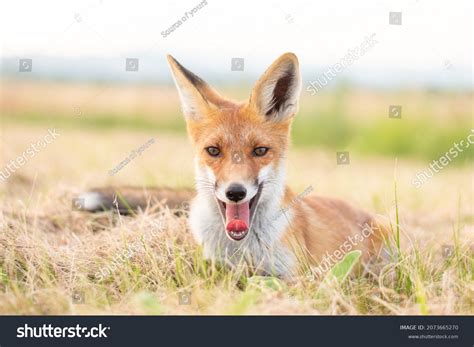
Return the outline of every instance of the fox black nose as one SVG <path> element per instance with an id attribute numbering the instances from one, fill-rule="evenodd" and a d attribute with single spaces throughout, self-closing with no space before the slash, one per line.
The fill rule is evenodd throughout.
<path id="1" fill-rule="evenodd" d="M 244 199 L 246 195 L 246 190 L 244 186 L 240 184 L 232 184 L 227 188 L 226 193 L 226 197 L 230 200 L 236 202 L 240 201 Z"/>

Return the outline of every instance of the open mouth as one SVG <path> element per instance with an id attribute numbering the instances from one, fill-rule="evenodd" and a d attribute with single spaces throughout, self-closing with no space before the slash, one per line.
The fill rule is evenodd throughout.
<path id="1" fill-rule="evenodd" d="M 245 238 L 250 230 L 255 212 L 259 201 L 261 190 L 261 186 L 260 184 L 257 193 L 251 200 L 243 203 L 228 204 L 216 198 L 225 227 L 227 236 L 232 240 L 239 241 Z"/>

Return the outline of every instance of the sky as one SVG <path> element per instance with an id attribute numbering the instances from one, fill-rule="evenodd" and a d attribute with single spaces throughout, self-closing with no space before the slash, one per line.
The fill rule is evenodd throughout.
<path id="1" fill-rule="evenodd" d="M 473 0 L 448 1 L 434 0 L 344 0 L 318 1 L 295 0 L 290 2 L 276 1 L 219 1 L 215 0 L 157 1 L 113 1 L 109 0 L 65 1 L 46 0 L 40 1 L 4 1 L 1 6 L 0 23 L 2 47 L 2 74 L 18 76 L 18 59 L 28 58 L 33 60 L 33 72 L 28 76 L 51 77 L 62 76 L 87 79 L 109 78 L 114 79 L 152 80 L 163 78 L 168 73 L 164 56 L 168 52 L 194 71 L 207 73 L 211 79 L 226 80 L 252 78 L 263 70 L 282 53 L 289 51 L 297 54 L 307 81 L 313 80 L 340 61 L 350 50 L 360 46 L 368 36 L 373 36 L 373 46 L 337 76 L 368 84 L 425 84 L 472 87 L 473 35 Z M 139 71 L 134 74 L 124 72 L 126 58 L 139 58 Z M 245 59 L 244 71 L 231 71 L 231 60 L 236 57 Z M 178 20 L 182 23 L 173 31 L 165 34 Z M 401 12 L 401 17 L 396 13 L 389 24 L 390 12 Z"/>

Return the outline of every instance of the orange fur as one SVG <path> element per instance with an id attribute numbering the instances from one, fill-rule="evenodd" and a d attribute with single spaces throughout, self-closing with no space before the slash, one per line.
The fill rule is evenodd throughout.
<path id="1" fill-rule="evenodd" d="M 291 103 L 291 92 L 296 89 L 299 94 L 296 84 L 299 80 L 298 60 L 294 54 L 286 53 L 275 61 L 259 80 L 253 90 L 248 102 L 234 102 L 221 96 L 205 82 L 182 66 L 169 55 L 168 60 L 183 103 L 183 111 L 186 117 L 188 134 L 195 149 L 199 166 L 209 169 L 215 178 L 215 183 L 239 180 L 252 182 L 257 180 L 262 169 L 269 167 L 276 171 L 284 159 L 290 140 L 291 123 L 296 112 L 297 102 Z M 361 249 L 366 260 L 379 252 L 384 235 L 387 231 L 372 215 L 343 201 L 315 196 L 309 196 L 300 199 L 286 186 L 281 207 L 291 205 L 292 216 L 291 221 L 282 234 L 281 240 L 289 249 L 294 239 L 302 247 L 313 264 L 320 262 L 325 255 L 336 253 L 343 248 Z M 252 150 L 260 145 L 270 148 L 264 157 L 252 156 Z M 204 149 L 210 146 L 219 147 L 221 154 L 217 157 L 210 156 Z M 237 166 L 233 159 L 234 152 L 240 156 L 241 161 Z M 272 99 L 268 99 L 269 90 Z M 289 106 L 283 103 L 288 102 Z"/>
<path id="2" fill-rule="evenodd" d="M 299 200 L 295 196 L 287 186 L 284 207 L 293 203 L 295 214 L 291 224 L 284 235 L 285 241 L 288 245 L 295 239 L 304 250 L 312 264 L 318 264 L 326 254 L 332 255 L 338 250 L 348 248 L 342 247 L 347 240 L 350 245 L 350 250 L 361 250 L 364 260 L 368 261 L 371 257 L 378 255 L 384 240 L 388 234 L 388 229 L 371 214 L 361 209 L 357 208 L 342 200 L 312 195 Z M 363 229 L 365 235 L 370 233 L 370 237 L 365 237 L 362 233 Z"/>

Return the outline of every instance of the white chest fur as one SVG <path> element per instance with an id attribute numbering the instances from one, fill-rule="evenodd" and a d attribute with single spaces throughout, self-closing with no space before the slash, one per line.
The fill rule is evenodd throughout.
<path id="1" fill-rule="evenodd" d="M 205 257 L 219 261 L 235 267 L 243 263 L 250 265 L 260 273 L 285 277 L 290 276 L 294 268 L 295 261 L 293 253 L 282 244 L 281 237 L 291 220 L 291 209 L 282 212 L 281 202 L 284 190 L 284 172 L 278 172 L 272 173 L 272 183 L 267 185 L 264 184 L 261 195 L 249 233 L 242 241 L 233 241 L 227 237 L 224 224 L 216 201 L 208 185 L 201 187 L 199 182 L 213 179 L 209 173 L 197 168 L 197 196 L 191 205 L 189 224 L 196 241 L 202 245 Z M 265 178 L 270 174 L 266 169 Z"/>

